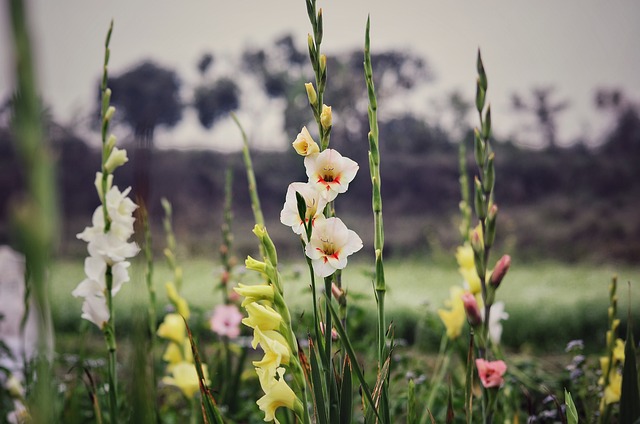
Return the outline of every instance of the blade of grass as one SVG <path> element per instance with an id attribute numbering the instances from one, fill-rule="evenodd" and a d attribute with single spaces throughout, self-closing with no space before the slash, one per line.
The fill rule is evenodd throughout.
<path id="1" fill-rule="evenodd" d="M 352 363 L 354 364 L 353 369 L 359 382 L 360 383 L 363 395 L 368 406 L 372 409 L 375 414 L 377 419 L 380 420 L 371 392 L 360 367 L 357 362 L 357 358 L 352 345 L 340 321 L 336 311 L 331 304 L 330 299 L 325 299 L 328 305 L 328 309 L 335 321 L 334 325 L 341 339 L 343 345 Z M 324 297 L 328 297 L 327 292 Z"/>
<path id="2" fill-rule="evenodd" d="M 206 384 L 206 380 L 202 368 L 202 363 L 199 356 L 198 350 L 193 339 L 192 333 L 186 320 L 184 320 L 191 347 L 194 361 L 199 380 L 199 384 L 201 396 L 201 403 L 203 418 L 207 424 L 224 424 L 222 417 L 209 388 Z"/>

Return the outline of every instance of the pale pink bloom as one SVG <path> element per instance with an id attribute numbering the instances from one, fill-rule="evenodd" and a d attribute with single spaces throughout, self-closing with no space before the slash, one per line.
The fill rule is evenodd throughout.
<path id="1" fill-rule="evenodd" d="M 338 269 L 344 269 L 347 264 L 347 257 L 352 254 L 360 250 L 363 246 L 362 239 L 353 231 L 348 229 L 339 218 L 333 217 L 325 219 L 316 219 L 311 239 L 305 248 L 305 253 L 312 260 L 312 264 L 315 274 L 321 277 L 326 277 L 332 274 Z"/>
<path id="2" fill-rule="evenodd" d="M 237 306 L 230 304 L 228 305 L 218 305 L 215 309 L 212 317 L 210 320 L 211 330 L 220 336 L 225 336 L 231 339 L 236 339 L 240 334 L 240 324 L 243 317 Z"/>
<path id="3" fill-rule="evenodd" d="M 476 365 L 478 372 L 478 374 L 484 387 L 487 388 L 500 387 L 504 382 L 503 376 L 507 368 L 506 364 L 502 360 L 494 361 L 487 361 L 483 359 L 476 359 Z"/>
<path id="4" fill-rule="evenodd" d="M 305 236 L 305 225 L 309 220 L 313 223 L 317 217 L 322 215 L 327 202 L 318 190 L 312 184 L 308 183 L 295 182 L 289 185 L 286 196 L 285 203 L 280 215 L 280 219 L 283 224 L 291 227 L 294 233 Z M 298 212 L 297 203 L 296 192 L 300 194 L 304 199 L 306 203 L 306 210 L 305 221 L 303 222 Z"/>
<path id="5" fill-rule="evenodd" d="M 309 181 L 322 195 L 328 202 L 333 201 L 339 193 L 343 193 L 347 191 L 349 183 L 353 180 L 359 168 L 358 164 L 354 161 L 346 157 L 343 157 L 338 151 L 331 149 L 327 149 L 316 155 L 305 156 L 304 162 Z"/>

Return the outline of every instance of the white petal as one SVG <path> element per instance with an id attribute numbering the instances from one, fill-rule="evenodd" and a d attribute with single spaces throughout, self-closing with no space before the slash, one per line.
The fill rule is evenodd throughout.
<path id="1" fill-rule="evenodd" d="M 324 263 L 324 258 L 320 258 L 322 259 L 317 259 L 312 261 L 312 266 L 314 270 L 315 274 L 321 277 L 327 277 L 333 274 L 337 270 L 328 262 Z"/>
<path id="2" fill-rule="evenodd" d="M 102 292 L 103 288 L 101 286 L 97 281 L 89 279 L 84 279 L 72 292 L 73 297 L 90 297 L 98 295 Z"/>
<path id="3" fill-rule="evenodd" d="M 104 297 L 90 296 L 85 299 L 82 309 L 82 318 L 92 322 L 101 329 L 103 328 L 104 324 L 108 322 L 110 314 Z"/>

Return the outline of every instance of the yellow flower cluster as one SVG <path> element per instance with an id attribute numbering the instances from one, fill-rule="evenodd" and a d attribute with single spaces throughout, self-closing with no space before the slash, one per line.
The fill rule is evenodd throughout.
<path id="1" fill-rule="evenodd" d="M 186 333 L 185 319 L 191 314 L 187 301 L 178 294 L 173 283 L 167 283 L 167 292 L 170 299 L 176 307 L 178 313 L 167 314 L 157 330 L 157 335 L 169 342 L 162 358 L 167 364 L 167 373 L 171 374 L 161 379 L 164 384 L 177 386 L 188 399 L 192 399 L 199 390 L 200 382 L 194 362 L 190 341 Z M 209 384 L 208 371 L 206 364 L 202 364 L 202 370 L 207 384 Z"/>
<path id="2" fill-rule="evenodd" d="M 298 412 L 303 408 L 301 402 L 285 380 L 285 369 L 282 365 L 289 365 L 292 355 L 289 343 L 283 334 L 287 330 L 282 316 L 274 307 L 275 288 L 271 283 L 250 286 L 240 285 L 233 289 L 244 298 L 242 305 L 247 312 L 248 316 L 242 320 L 243 324 L 253 329 L 254 333 L 252 344 L 254 349 L 260 346 L 264 353 L 263 359 L 253 362 L 261 387 L 265 394 L 256 402 L 260 410 L 265 413 L 264 421 L 274 421 L 279 424 L 275 414 L 279 407 L 285 407 Z M 247 268 L 263 273 L 269 280 L 274 271 L 273 265 L 258 261 L 249 257 L 246 262 Z"/>
<path id="3" fill-rule="evenodd" d="M 600 363 L 602 374 L 598 382 L 600 386 L 604 386 L 607 379 L 607 384 L 604 388 L 604 394 L 601 407 L 608 404 L 616 403 L 620 401 L 622 382 L 622 377 L 619 370 L 624 363 L 625 356 L 624 352 L 625 342 L 621 339 L 616 339 L 611 358 L 611 364 L 608 356 L 604 356 L 600 358 Z M 616 328 L 620 320 L 615 320 L 614 325 Z M 611 332 L 607 331 L 607 337 L 610 337 Z M 606 379 L 605 378 L 608 372 L 608 378 Z"/>

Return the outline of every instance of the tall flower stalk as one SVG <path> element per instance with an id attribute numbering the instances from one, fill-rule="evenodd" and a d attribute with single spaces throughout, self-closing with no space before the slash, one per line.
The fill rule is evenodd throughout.
<path id="1" fill-rule="evenodd" d="M 94 212 L 92 219 L 92 225 L 76 236 L 88 243 L 89 256 L 85 261 L 85 269 L 86 277 L 71 294 L 77 297 L 83 297 L 82 317 L 94 323 L 103 331 L 108 351 L 108 372 L 110 421 L 115 424 L 118 420 L 117 349 L 113 297 L 120 289 L 123 283 L 129 281 L 128 269 L 130 264 L 126 259 L 134 257 L 140 250 L 135 242 L 127 242 L 134 232 L 134 220 L 133 213 L 137 207 L 128 197 L 130 187 L 122 192 L 113 183 L 113 171 L 128 161 L 126 151 L 116 147 L 116 139 L 114 135 L 109 135 L 109 126 L 116 109 L 110 105 L 111 90 L 107 87 L 108 77 L 108 65 L 110 53 L 109 44 L 113 27 L 113 21 L 107 32 L 101 89 L 102 94 L 101 115 L 102 160 L 101 171 L 96 174 L 95 186 L 101 203 Z"/>
<path id="2" fill-rule="evenodd" d="M 502 376 L 507 369 L 503 361 L 488 361 L 489 345 L 491 341 L 489 330 L 491 319 L 491 308 L 494 303 L 496 291 L 510 266 L 510 256 L 504 255 L 496 264 L 493 271 L 488 270 L 490 252 L 495 239 L 498 209 L 494 201 L 495 168 L 494 164 L 495 156 L 490 142 L 491 130 L 491 113 L 490 106 L 486 104 L 488 81 L 479 50 L 476 65 L 478 74 L 476 85 L 476 107 L 479 117 L 480 127 L 474 129 L 474 154 L 479 173 L 474 179 L 474 205 L 479 224 L 470 236 L 470 243 L 473 251 L 475 267 L 479 279 L 483 306 L 479 304 L 471 292 L 462 296 L 468 319 L 475 335 L 478 348 L 478 359 L 474 362 L 483 386 L 482 408 L 484 423 L 491 423 L 498 390 L 503 381 Z M 487 378 L 488 375 L 498 375 L 499 379 L 495 380 Z M 480 313 L 480 307 L 484 308 L 484 313 Z"/>
<path id="3" fill-rule="evenodd" d="M 372 206 L 374 218 L 374 239 L 375 271 L 374 284 L 377 306 L 377 330 L 378 350 L 377 348 L 379 373 L 383 372 L 384 364 L 388 357 L 386 342 L 386 335 L 387 327 L 385 315 L 385 303 L 386 285 L 383 262 L 384 233 L 382 209 L 379 140 L 377 112 L 377 101 L 373 79 L 373 73 L 370 49 L 370 18 L 367 18 L 364 51 L 364 70 L 369 102 L 368 107 L 368 118 L 370 129 L 368 134 L 369 148 L 368 158 L 372 185 Z M 390 422 L 388 406 L 388 381 L 385 375 L 379 375 L 379 379 L 383 382 L 382 399 L 380 403 L 380 413 L 386 422 Z"/>

